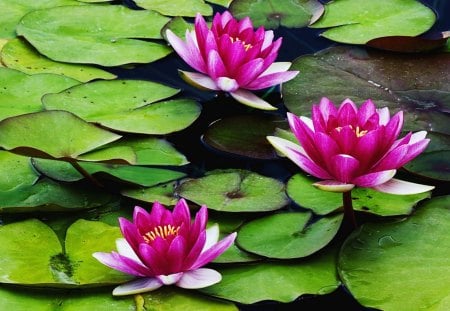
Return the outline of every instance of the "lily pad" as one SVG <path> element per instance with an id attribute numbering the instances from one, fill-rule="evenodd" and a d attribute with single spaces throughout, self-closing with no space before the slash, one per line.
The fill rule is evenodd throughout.
<path id="1" fill-rule="evenodd" d="M 281 259 L 288 259 L 304 257 L 308 256 L 318 251 L 327 245 L 334 237 L 337 233 L 344 215 L 340 214 L 334 216 L 321 218 L 311 223 L 312 214 L 309 212 L 297 212 L 295 213 L 279 213 L 254 220 L 245 224 L 240 228 L 237 240 L 238 246 L 249 252 L 265 257 Z"/>
<path id="2" fill-rule="evenodd" d="M 0 107 L 0 120 L 10 117 L 33 112 L 37 112 L 43 110 L 41 98 L 44 94 L 55 92 L 59 92 L 75 85 L 79 84 L 79 81 L 59 75 L 53 74 L 44 74 L 28 75 L 16 70 L 5 68 L 0 68 L 0 85 L 3 85 L 0 89 L 0 102 L 2 103 Z"/>
<path id="3" fill-rule="evenodd" d="M 443 151 L 429 152 L 422 155 L 405 166 L 405 169 L 416 174 L 436 180 L 443 181 L 450 181 L 450 168 L 449 166 L 450 150 L 441 150 Z"/>
<path id="4" fill-rule="evenodd" d="M 402 36 L 394 36 L 384 37 L 373 39 L 367 42 L 367 45 L 373 47 L 380 49 L 391 51 L 400 52 L 422 52 L 434 50 L 445 46 L 447 40 L 450 36 L 450 31 L 447 31 L 433 37 L 424 37 Z"/>
<path id="5" fill-rule="evenodd" d="M 90 175 L 94 175 L 100 179 L 106 178 L 131 184 L 139 185 L 144 187 L 148 187 L 184 177 L 185 173 L 168 169 L 154 168 L 138 166 L 98 163 L 84 162 L 78 162 L 79 166 Z M 80 180 L 84 178 L 70 163 L 63 161 L 59 161 L 44 159 L 34 159 L 33 164 L 41 173 L 54 179 L 67 182 Z"/>
<path id="6" fill-rule="evenodd" d="M 157 201 L 166 206 L 171 206 L 175 205 L 178 200 L 175 196 L 174 192 L 177 182 L 170 182 L 163 184 L 146 188 L 129 188 L 121 190 L 121 194 L 124 196 L 145 202 L 153 203 L 153 202 Z"/>
<path id="7" fill-rule="evenodd" d="M 281 26 L 292 28 L 299 28 L 304 27 L 313 23 L 324 13 L 324 7 L 318 0 L 279 0 L 275 1 L 245 0 L 233 0 L 230 6 L 230 10 L 235 17 L 239 19 L 249 16 L 251 19 L 255 27 L 262 26 L 273 29 L 277 28 Z"/>
<path id="8" fill-rule="evenodd" d="M 96 79 L 112 79 L 116 78 L 116 75 L 95 67 L 86 65 L 55 62 L 40 54 L 29 44 L 25 41 L 17 38 L 9 41 L 3 48 L 0 55 L 2 63 L 6 65 L 9 68 L 18 70 L 27 74 L 50 73 L 63 75 L 77 80 L 83 82 L 87 82 Z"/>
<path id="9" fill-rule="evenodd" d="M 354 188 L 352 192 L 353 207 L 355 210 L 362 211 L 384 216 L 407 215 L 411 213 L 418 202 L 430 197 L 430 192 L 411 195 L 396 195 L 383 193 L 367 188 Z M 287 193 L 290 198 L 299 205 L 305 208 L 310 209 L 315 213 L 321 215 L 326 215 L 342 207 L 342 194 L 319 190 L 312 185 L 316 180 L 305 176 L 301 174 L 296 174 L 287 182 Z"/>
<path id="10" fill-rule="evenodd" d="M 160 102 L 156 102 L 174 95 L 180 91 L 154 82 L 134 80 L 115 80 L 113 81 L 98 81 L 82 85 L 57 94 L 49 94 L 43 98 L 44 107 L 49 110 L 64 110 L 74 113 L 86 121 L 98 123 L 104 126 L 118 131 L 148 134 L 165 134 L 184 129 L 192 123 L 200 114 L 200 107 L 195 101 L 188 99 L 179 99 Z"/>
<path id="11" fill-rule="evenodd" d="M 299 297 L 306 294 L 314 294 L 321 295 L 331 293 L 339 286 L 340 282 L 337 277 L 335 263 L 336 250 L 329 249 L 328 251 L 304 260 L 287 261 L 256 263 L 221 267 L 217 270 L 222 274 L 222 281 L 212 286 L 199 290 L 202 292 L 214 296 L 242 303 L 247 304 L 268 300 L 272 300 L 286 303 L 293 301 Z"/>
<path id="12" fill-rule="evenodd" d="M 327 3 L 325 6 L 325 14 L 317 22 L 312 25 L 313 28 L 325 28 L 334 27 L 321 34 L 325 37 L 331 40 L 344 43 L 357 44 L 363 44 L 375 38 L 390 36 L 416 36 L 425 32 L 435 23 L 436 17 L 433 11 L 418 1 L 412 0 L 367 0 L 362 3 L 358 0 L 341 0 Z"/>
<path id="13" fill-rule="evenodd" d="M 5 151 L 0 151 L 0 198 L 2 192 L 7 191 L 13 190 L 20 187 L 25 186 L 31 186 L 38 180 L 39 176 L 36 171 L 32 167 L 30 162 L 30 158 L 23 156 L 18 155 Z"/>
<path id="14" fill-rule="evenodd" d="M 284 189 L 284 184 L 275 179 L 263 176 L 249 171 L 237 170 L 219 171 L 211 171 L 207 176 L 201 178 L 188 180 L 182 183 L 176 190 L 177 194 L 200 205 L 206 204 L 209 209 L 227 212 L 259 212 L 276 210 L 281 208 L 288 203 L 288 199 L 285 194 Z"/>
<path id="15" fill-rule="evenodd" d="M 33 10 L 67 5 L 82 5 L 84 4 L 75 0 L 36 0 L 32 1 L 24 0 L 16 0 L 12 1 L 8 0 L 0 0 L 0 10 L 2 13 L 1 19 L 0 34 L 0 38 L 15 38 L 16 34 L 15 30 L 17 25 L 22 17 Z"/>
<path id="16" fill-rule="evenodd" d="M 339 262 L 339 273 L 343 281 L 352 294 L 362 305 L 373 308 L 383 310 L 445 310 L 449 303 L 450 273 L 450 238 L 448 234 L 450 227 L 450 196 L 434 198 L 422 206 L 415 214 L 408 218 L 396 221 L 365 224 L 348 238 L 342 247 Z"/>
<path id="17" fill-rule="evenodd" d="M 152 11 L 133 10 L 117 5 L 86 5 L 84 6 L 65 6 L 48 9 L 36 10 L 26 15 L 20 22 L 16 30 L 19 35 L 23 36 L 42 54 L 55 61 L 74 63 L 91 63 L 106 66 L 114 66 L 132 63 L 148 63 L 159 59 L 167 55 L 172 51 L 169 47 L 153 42 L 144 41 L 138 39 L 161 39 L 160 30 L 170 19 Z"/>
<path id="18" fill-rule="evenodd" d="M 185 38 L 186 31 L 187 29 L 192 30 L 194 29 L 194 24 L 186 22 L 187 21 L 183 18 L 178 16 L 173 18 L 163 27 L 162 31 L 162 35 L 167 42 L 166 31 L 168 29 L 169 29 L 176 35 L 181 38 Z"/>
<path id="19" fill-rule="evenodd" d="M 211 16 L 213 12 L 212 8 L 202 0 L 173 0 L 169 1 L 161 0 L 133 0 L 139 7 L 149 10 L 155 11 L 163 15 L 170 16 L 179 16 L 194 17 L 198 13 L 204 16 Z"/>
<path id="20" fill-rule="evenodd" d="M 84 187 L 80 186 L 76 187 L 59 183 L 46 178 L 44 178 L 32 185 L 23 185 L 7 191 L 0 191 L 0 213 L 13 213 L 45 211 L 45 212 L 64 211 L 64 212 L 77 211 L 83 209 L 88 209 L 97 208 L 106 204 L 112 200 L 112 196 L 107 193 L 91 187 Z"/>
<path id="21" fill-rule="evenodd" d="M 21 154 L 38 157 L 62 158 L 75 158 L 79 155 L 120 138 L 120 136 L 99 128 L 82 120 L 69 112 L 63 111 L 45 111 L 16 116 L 0 121 L 0 146 L 5 149 Z"/>
<path id="22" fill-rule="evenodd" d="M 267 117 L 248 115 L 242 116 L 236 116 L 219 120 L 212 123 L 202 137 L 202 141 L 211 147 L 223 151 L 242 156 L 259 159 L 273 159 L 277 157 L 274 149 L 267 140 L 265 136 L 272 135 L 277 127 L 287 126 L 286 120 L 273 117 Z"/>

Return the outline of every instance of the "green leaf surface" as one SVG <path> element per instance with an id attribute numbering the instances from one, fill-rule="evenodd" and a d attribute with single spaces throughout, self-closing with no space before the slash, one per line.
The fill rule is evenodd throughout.
<path id="1" fill-rule="evenodd" d="M 41 101 L 41 97 L 48 93 L 59 92 L 75 85 L 79 84 L 79 81 L 66 77 L 54 74 L 44 74 L 28 75 L 16 70 L 5 68 L 0 68 L 0 97 L 0 120 L 10 117 L 28 113 L 41 111 L 43 108 Z"/>
<path id="2" fill-rule="evenodd" d="M 185 37 L 186 31 L 187 29 L 192 30 L 194 29 L 194 24 L 190 23 L 189 24 L 186 20 L 181 17 L 178 16 L 173 18 L 163 27 L 162 31 L 162 35 L 167 42 L 166 31 L 168 29 L 170 29 L 173 33 L 179 37 L 184 39 Z"/>
<path id="3" fill-rule="evenodd" d="M 334 250 L 328 250 L 328 251 L 304 260 L 270 262 L 256 263 L 221 267 L 218 271 L 222 274 L 222 281 L 212 286 L 199 290 L 210 295 L 242 303 L 247 304 L 268 300 L 271 300 L 288 303 L 303 295 L 308 294 L 316 294 L 321 295 L 333 292 L 340 284 L 336 274 L 335 259 L 336 255 Z"/>
<path id="4" fill-rule="evenodd" d="M 0 198 L 2 192 L 8 191 L 25 186 L 31 186 L 38 180 L 39 176 L 36 171 L 32 167 L 30 162 L 30 158 L 18 155 L 5 151 L 0 151 Z"/>
<path id="5" fill-rule="evenodd" d="M 166 206 L 171 206 L 175 205 L 178 200 L 175 196 L 174 192 L 177 182 L 170 182 L 164 184 L 146 188 L 128 188 L 121 190 L 121 194 L 124 196 L 145 202 L 153 203 L 153 202 L 157 201 Z"/>
<path id="6" fill-rule="evenodd" d="M 228 8 L 230 4 L 233 0 L 206 0 L 206 2 L 219 5 L 224 7 Z"/>
<path id="7" fill-rule="evenodd" d="M 38 9 L 49 8 L 58 6 L 71 5 L 84 5 L 78 1 L 72 0 L 35 0 L 31 1 L 25 0 L 0 0 L 0 10 L 2 14 L 0 18 L 0 38 L 15 38 L 16 34 L 15 29 L 21 18 L 29 12 Z"/>
<path id="8" fill-rule="evenodd" d="M 327 38 L 338 42 L 354 44 L 363 44 L 375 38 L 390 36 L 416 36 L 427 31 L 434 24 L 436 17 L 433 11 L 418 1 L 414 0 L 367 0 L 363 2 L 356 0 L 341 0 L 329 2 L 325 6 L 325 14 L 311 27 L 318 28 L 332 28 L 321 34 Z"/>
<path id="9" fill-rule="evenodd" d="M 197 13 L 198 13 L 204 16 L 208 16 L 212 15 L 213 11 L 211 7 L 202 0 L 173 0 L 169 1 L 161 0 L 133 0 L 139 7 L 149 10 L 155 11 L 163 15 L 170 16 L 178 16 L 195 17 Z"/>
<path id="10" fill-rule="evenodd" d="M 353 208 L 358 211 L 362 211 L 384 216 L 407 215 L 411 213 L 418 202 L 430 197 L 430 192 L 411 195 L 396 195 L 379 192 L 368 188 L 354 188 L 352 192 Z M 294 202 L 303 207 L 311 210 L 315 213 L 321 215 L 328 214 L 342 207 L 342 194 L 320 190 L 311 185 L 318 180 L 309 178 L 301 174 L 296 174 L 287 182 L 287 194 Z"/>
<path id="11" fill-rule="evenodd" d="M 249 171 L 237 170 L 219 171 L 211 171 L 207 176 L 201 178 L 188 180 L 184 182 L 178 187 L 176 192 L 181 196 L 200 205 L 206 204 L 209 209 L 227 212 L 255 212 L 270 211 L 280 209 L 289 202 L 284 192 L 284 184 L 275 179 L 263 176 Z"/>
<path id="12" fill-rule="evenodd" d="M 311 223 L 311 212 L 297 212 L 295 213 L 278 213 L 254 220 L 245 224 L 240 228 L 237 240 L 238 246 L 249 252 L 265 257 L 281 259 L 288 259 L 304 257 L 308 256 L 318 251 L 327 245 L 334 237 L 337 233 L 343 218 L 342 214 L 329 217 L 323 217 Z"/>
<path id="13" fill-rule="evenodd" d="M 275 29 L 281 26 L 292 28 L 301 28 L 315 22 L 324 12 L 324 7 L 318 0 L 270 0 L 266 1 L 256 0 L 235 0 L 231 2 L 230 10 L 237 19 L 241 19 L 247 16 L 250 17 L 255 27 L 263 26 L 267 28 Z"/>
<path id="14" fill-rule="evenodd" d="M 6 67 L 20 71 L 27 74 L 48 73 L 58 74 L 72 78 L 82 82 L 87 82 L 96 79 L 112 79 L 116 78 L 116 75 L 95 67 L 86 65 L 65 63 L 53 61 L 38 53 L 32 46 L 22 39 L 17 38 L 9 41 L 1 50 L 0 57 L 2 63 L 6 65 Z"/>
<path id="15" fill-rule="evenodd" d="M 364 306 L 382 310 L 445 310 L 449 305 L 450 271 L 450 238 L 448 233 L 450 229 L 450 196 L 435 198 L 420 207 L 414 215 L 408 218 L 395 221 L 365 224 L 348 238 L 342 247 L 339 262 L 339 273 L 343 281 L 354 297 Z"/>
<path id="16" fill-rule="evenodd" d="M 55 61 L 74 63 L 91 63 L 106 66 L 114 66 L 132 63 L 146 63 L 154 61 L 168 55 L 171 51 L 169 47 L 154 42 L 144 41 L 139 39 L 161 39 L 160 30 L 167 23 L 169 19 L 153 11 L 133 10 L 117 5 L 87 5 L 85 6 L 67 6 L 33 11 L 23 18 L 17 28 L 17 33 L 25 38 L 42 54 Z"/>
<path id="17" fill-rule="evenodd" d="M 216 121 L 210 125 L 202 137 L 202 141 L 211 147 L 225 152 L 258 159 L 272 159 L 276 158 L 276 153 L 271 144 L 267 140 L 265 136 L 272 135 L 277 127 L 288 127 L 286 121 L 280 118 L 256 116 L 252 115 L 244 115 L 242 116 L 237 116 L 221 119 Z"/>
<path id="18" fill-rule="evenodd" d="M 112 133 L 88 123 L 68 112 L 64 111 L 44 111 L 17 116 L 0 121 L 0 146 L 7 150 L 11 150 L 16 153 L 39 157 L 64 158 L 75 158 L 79 155 L 87 152 L 120 138 L 121 136 Z"/>

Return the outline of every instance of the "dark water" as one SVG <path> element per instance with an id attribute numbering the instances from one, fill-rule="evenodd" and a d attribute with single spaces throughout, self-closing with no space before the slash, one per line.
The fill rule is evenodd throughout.
<path id="1" fill-rule="evenodd" d="M 272 161 L 249 159 L 219 152 L 211 149 L 202 143 L 201 136 L 211 122 L 224 117 L 249 113 L 256 114 L 267 114 L 268 112 L 255 111 L 235 102 L 224 94 L 218 96 L 212 92 L 201 92 L 185 83 L 178 75 L 177 69 L 192 70 L 175 53 L 159 61 L 145 65 L 140 65 L 131 70 L 127 69 L 114 68 L 109 70 L 116 74 L 122 79 L 139 79 L 156 81 L 182 90 L 180 96 L 193 98 L 200 102 L 203 108 L 201 115 L 197 121 L 186 130 L 168 136 L 167 139 L 173 143 L 177 149 L 187 156 L 191 164 L 186 167 L 187 173 L 192 177 L 200 177 L 207 171 L 218 168 L 242 168 L 285 181 L 299 170 L 296 166 L 284 159 Z M 248 306 L 239 306 L 241 310 L 253 311 L 260 310 L 353 310 L 371 310 L 362 306 L 346 291 L 345 287 L 341 287 L 331 294 L 320 296 L 304 296 L 291 303 L 284 304 L 269 302 L 264 302 Z M 292 61 L 299 56 L 312 53 L 337 44 L 319 36 L 320 30 L 306 28 L 298 29 L 282 28 L 275 30 L 275 37 L 283 37 L 283 43 L 277 61 Z M 423 3 L 434 9 L 439 18 L 437 22 L 428 33 L 450 30 L 450 0 L 424 0 Z M 272 89 L 265 99 L 280 108 L 275 114 L 284 116 L 286 111 L 283 107 L 278 89 Z M 224 8 L 214 7 L 219 12 Z M 132 7 L 131 1 L 124 1 Z M 264 95 L 263 91 L 260 95 Z"/>

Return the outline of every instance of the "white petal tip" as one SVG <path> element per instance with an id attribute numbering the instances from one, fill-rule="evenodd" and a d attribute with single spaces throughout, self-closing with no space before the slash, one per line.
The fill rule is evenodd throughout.
<path id="1" fill-rule="evenodd" d="M 243 104 L 257 109 L 266 110 L 276 110 L 279 108 L 274 107 L 264 100 L 256 96 L 256 95 L 249 91 L 241 89 L 238 90 L 229 94 L 237 101 Z"/>
<path id="2" fill-rule="evenodd" d="M 326 181 L 322 181 L 314 183 L 313 186 L 314 186 L 319 189 L 324 191 L 335 192 L 340 193 L 347 192 L 353 189 L 356 186 L 353 184 L 341 183 L 341 182 L 329 180 L 324 180 Z"/>
<path id="3" fill-rule="evenodd" d="M 373 187 L 373 189 L 377 191 L 391 194 L 402 195 L 410 195 L 422 193 L 432 191 L 435 187 L 433 186 L 414 183 L 396 179 L 393 178 L 388 181 L 380 185 Z"/>
<path id="4" fill-rule="evenodd" d="M 176 285 L 183 288 L 190 289 L 197 289 L 207 287 L 215 284 L 221 281 L 222 277 L 220 273 L 215 270 L 206 268 L 202 268 L 190 271 L 184 273 L 182 278 L 180 280 Z"/>
<path id="5" fill-rule="evenodd" d="M 155 290 L 159 288 L 163 285 L 157 278 L 139 278 L 141 279 L 134 280 L 130 282 L 126 283 L 115 288 L 112 293 L 115 296 L 121 296 L 137 294 L 151 291 Z"/>

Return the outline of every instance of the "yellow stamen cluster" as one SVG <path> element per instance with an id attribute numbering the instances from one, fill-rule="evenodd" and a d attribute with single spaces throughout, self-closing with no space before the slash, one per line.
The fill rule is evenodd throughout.
<path id="1" fill-rule="evenodd" d="M 177 235 L 180 228 L 179 226 L 175 227 L 171 225 L 166 225 L 164 226 L 158 226 L 154 228 L 143 236 L 144 239 L 147 243 L 155 240 L 157 238 L 155 237 L 160 237 L 164 239 L 172 235 Z"/>
<path id="2" fill-rule="evenodd" d="M 368 130 L 361 130 L 359 126 L 355 127 L 357 128 L 355 130 L 352 125 L 348 126 L 353 130 L 354 130 L 356 136 L 359 138 L 363 136 L 368 133 Z M 341 131 L 342 127 L 338 127 L 335 129 L 339 132 Z"/>
<path id="3" fill-rule="evenodd" d="M 247 51 L 251 48 L 254 47 L 250 44 L 246 44 L 245 41 L 242 41 L 238 38 L 236 38 L 230 37 L 230 39 L 232 43 L 237 42 L 241 42 L 243 45 L 245 49 L 245 51 Z"/>

